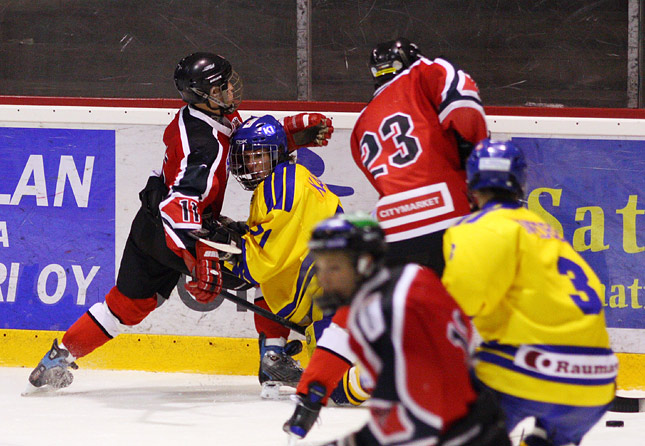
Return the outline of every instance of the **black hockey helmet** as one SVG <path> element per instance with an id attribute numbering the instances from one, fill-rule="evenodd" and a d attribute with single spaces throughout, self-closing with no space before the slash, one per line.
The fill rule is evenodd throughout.
<path id="1" fill-rule="evenodd" d="M 176 87 L 184 101 L 190 104 L 206 104 L 210 107 L 209 100 L 215 102 L 222 113 L 229 114 L 236 110 L 241 101 L 243 86 L 240 78 L 227 60 L 220 56 L 211 53 L 197 52 L 184 57 L 178 64 L 175 70 L 174 79 Z M 211 95 L 212 87 L 218 87 L 219 91 L 216 95 Z"/>
<path id="2" fill-rule="evenodd" d="M 314 229 L 308 245 L 314 257 L 323 253 L 332 252 L 340 252 L 348 256 L 352 261 L 357 277 L 357 282 L 356 286 L 374 275 L 385 262 L 385 256 L 387 248 L 384 231 L 379 225 L 377 221 L 367 214 L 360 212 L 352 214 L 338 214 L 319 223 Z M 334 311 L 341 306 L 350 304 L 353 297 L 342 294 L 324 290 L 323 294 L 314 298 L 317 305 L 326 313 Z"/>
<path id="3" fill-rule="evenodd" d="M 398 39 L 377 44 L 371 52 L 369 65 L 375 84 L 376 89 L 392 79 L 402 71 L 408 68 L 422 56 L 417 45 L 405 38 L 398 38 Z"/>

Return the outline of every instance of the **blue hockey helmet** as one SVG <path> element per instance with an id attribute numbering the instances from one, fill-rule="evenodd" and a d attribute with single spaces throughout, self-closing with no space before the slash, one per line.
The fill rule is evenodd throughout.
<path id="1" fill-rule="evenodd" d="M 513 193 L 518 198 L 523 197 L 526 184 L 526 171 L 527 165 L 522 151 L 510 141 L 497 141 L 489 139 L 484 139 L 475 146 L 467 161 L 466 168 L 468 186 L 470 190 L 489 189 L 500 189 Z"/>
<path id="2" fill-rule="evenodd" d="M 254 190 L 264 179 L 270 175 L 278 164 L 288 160 L 287 136 L 281 123 L 269 114 L 258 118 L 253 117 L 245 121 L 239 129 L 231 136 L 230 143 L 229 161 L 231 173 L 245 190 Z"/>

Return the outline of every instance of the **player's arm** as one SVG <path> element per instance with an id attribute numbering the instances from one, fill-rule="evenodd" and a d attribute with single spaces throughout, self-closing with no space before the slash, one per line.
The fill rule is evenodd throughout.
<path id="1" fill-rule="evenodd" d="M 202 197 L 208 195 L 208 191 L 219 188 L 219 184 L 212 171 L 221 160 L 221 147 L 213 151 L 212 141 L 210 147 L 193 140 L 193 144 L 183 160 L 182 171 L 178 176 L 179 180 L 171 186 L 167 197 L 160 203 L 159 208 L 165 232 L 167 246 L 185 262 L 187 270 L 194 280 L 186 284 L 187 289 L 199 300 L 205 302 L 213 300 L 221 288 L 221 273 L 219 263 L 218 252 L 197 241 L 190 233 L 201 228 L 203 221 L 202 214 L 204 206 L 202 202 Z"/>
<path id="2" fill-rule="evenodd" d="M 315 422 L 322 407 L 326 405 L 329 397 L 344 375 L 356 360 L 355 354 L 351 351 L 349 343 L 349 334 L 346 327 L 349 307 L 341 307 L 334 316 L 331 323 L 323 332 L 309 363 L 300 380 L 296 392 L 296 407 L 293 414 L 283 427 L 286 432 L 301 438 L 305 437 Z"/>
<path id="3" fill-rule="evenodd" d="M 484 111 L 477 86 L 473 79 L 466 73 L 444 59 L 435 59 L 434 63 L 423 66 L 424 72 L 420 83 L 423 91 L 435 108 L 441 124 L 444 129 L 454 131 L 462 144 L 475 144 L 485 138 L 488 134 Z"/>
<path id="4" fill-rule="evenodd" d="M 515 269 L 516 254 L 515 249 L 516 238 L 511 236 L 506 237 L 494 230 L 474 224 L 462 224 L 449 229 L 444 236 L 444 243 L 443 248 L 446 265 L 442 278 L 443 284 L 459 304 L 467 315 L 472 316 L 487 314 L 495 309 L 510 287 Z"/>
<path id="5" fill-rule="evenodd" d="M 289 151 L 293 151 L 299 147 L 324 146 L 328 145 L 328 141 L 334 130 L 331 119 L 320 113 L 300 113 L 292 116 L 285 117 L 282 123 L 287 137 Z"/>

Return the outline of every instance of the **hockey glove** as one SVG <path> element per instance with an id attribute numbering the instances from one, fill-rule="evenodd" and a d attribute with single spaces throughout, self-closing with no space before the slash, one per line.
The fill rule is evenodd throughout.
<path id="1" fill-rule="evenodd" d="M 293 151 L 299 147 L 322 146 L 328 145 L 328 140 L 331 136 L 334 130 L 331 119 L 320 113 L 301 113 L 294 116 L 285 117 L 284 122 L 284 129 L 287 136 L 289 151 Z"/>
<path id="2" fill-rule="evenodd" d="M 221 225 L 243 236 L 248 231 L 248 227 L 245 221 L 236 221 L 226 216 L 221 215 L 216 219 Z"/>
<path id="3" fill-rule="evenodd" d="M 219 256 L 218 251 L 198 241 L 196 244 L 196 257 L 194 258 L 186 251 L 184 254 L 184 260 L 192 276 L 193 280 L 185 284 L 186 290 L 195 297 L 198 302 L 205 303 L 212 302 L 220 292 L 222 287 L 222 276 L 219 261 Z"/>
<path id="4" fill-rule="evenodd" d="M 229 246 L 232 251 L 240 252 L 242 245 L 242 237 L 237 231 L 229 227 L 221 225 L 209 234 L 209 240 L 220 244 Z M 223 249 L 219 251 L 221 261 L 235 262 L 237 255 L 238 255 Z"/>
<path id="5" fill-rule="evenodd" d="M 322 406 L 321 402 L 325 396 L 326 392 L 326 388 L 318 382 L 311 382 L 307 395 L 296 395 L 292 396 L 297 405 L 295 410 L 291 417 L 283 426 L 283 430 L 289 434 L 303 439 L 308 433 L 317 419 Z"/>
<path id="6" fill-rule="evenodd" d="M 237 255 L 241 254 L 242 239 L 241 234 L 236 230 L 223 225 L 218 221 L 214 221 L 208 229 L 203 228 L 189 232 L 189 236 L 197 240 L 207 240 L 218 244 L 221 246 L 215 246 L 219 252 L 219 260 L 226 261 L 235 262 Z"/>

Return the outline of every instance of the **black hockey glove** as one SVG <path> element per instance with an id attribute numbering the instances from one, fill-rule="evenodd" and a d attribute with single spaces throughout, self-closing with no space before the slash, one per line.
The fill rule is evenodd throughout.
<path id="1" fill-rule="evenodd" d="M 210 241 L 218 243 L 222 245 L 222 249 L 218 248 L 221 261 L 226 261 L 235 262 L 236 256 L 238 255 L 224 248 L 228 246 L 239 253 L 242 245 L 242 236 L 238 231 L 222 224 L 219 220 L 205 219 L 202 229 L 192 231 L 188 234 L 195 239 L 206 239 Z"/>
<path id="2" fill-rule="evenodd" d="M 236 221 L 226 216 L 221 215 L 216 219 L 221 225 L 243 236 L 247 231 L 248 233 L 248 228 L 245 221 Z"/>
<path id="3" fill-rule="evenodd" d="M 475 145 L 462 137 L 459 133 L 455 131 L 455 135 L 457 143 L 457 148 L 461 167 L 465 170 L 466 163 Z"/>
<path id="4" fill-rule="evenodd" d="M 318 382 L 314 382 L 309 385 L 309 389 L 307 395 L 296 395 L 292 397 L 296 403 L 296 408 L 290 419 L 285 422 L 282 429 L 287 433 L 302 439 L 308 434 L 317 419 L 322 406 L 322 401 L 326 394 L 326 388 Z"/>

